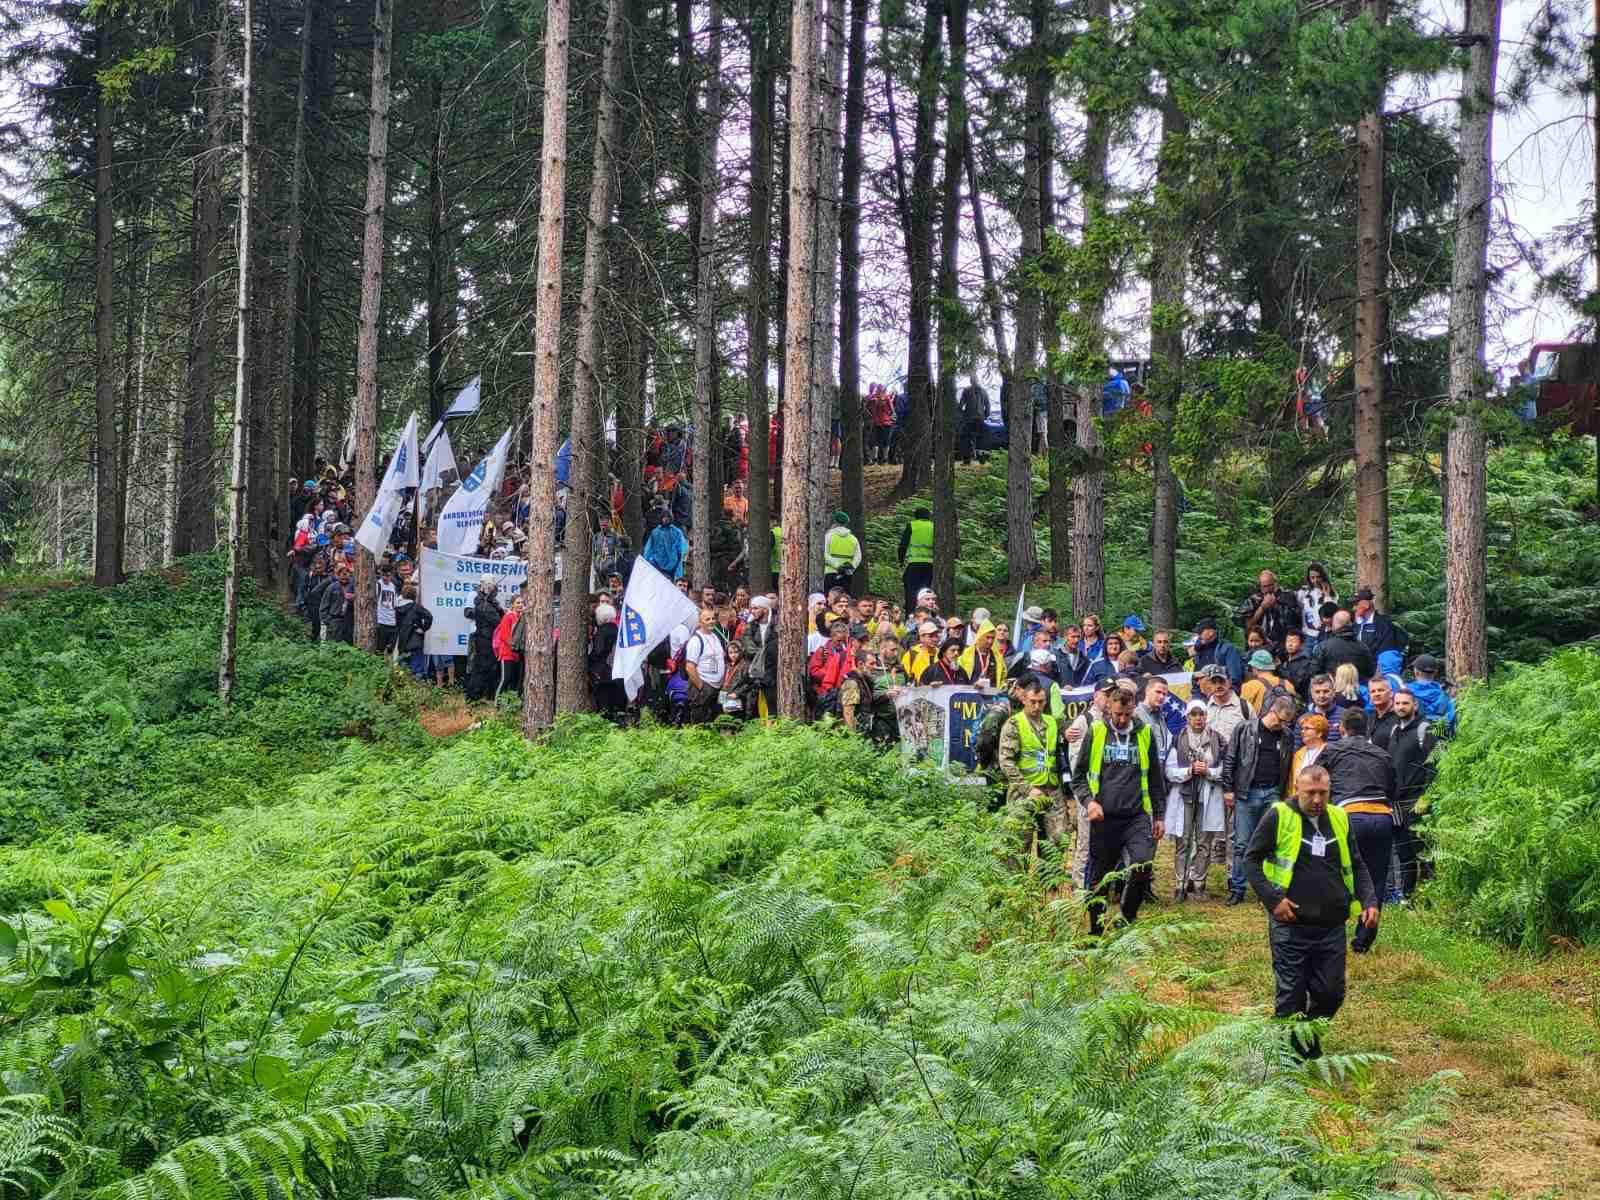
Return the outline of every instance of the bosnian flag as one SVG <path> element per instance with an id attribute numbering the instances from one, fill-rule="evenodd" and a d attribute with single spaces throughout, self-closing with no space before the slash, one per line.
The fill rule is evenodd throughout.
<path id="1" fill-rule="evenodd" d="M 503 477 L 512 429 L 508 428 L 485 459 L 464 479 L 445 505 L 438 518 L 438 549 L 441 553 L 460 556 L 469 556 L 476 553 L 489 505 Z"/>
<path id="2" fill-rule="evenodd" d="M 386 548 L 392 530 L 403 505 L 402 490 L 418 487 L 417 419 L 414 412 L 405 426 L 376 496 L 373 508 L 362 522 L 354 539 L 376 557 Z"/>
<path id="3" fill-rule="evenodd" d="M 636 697 L 643 682 L 643 665 L 650 652 L 678 625 L 686 623 L 693 629 L 699 618 L 699 606 L 677 589 L 674 582 L 640 556 L 635 558 L 622 601 L 617 641 L 613 659 L 613 679 L 622 679 L 630 701 Z"/>

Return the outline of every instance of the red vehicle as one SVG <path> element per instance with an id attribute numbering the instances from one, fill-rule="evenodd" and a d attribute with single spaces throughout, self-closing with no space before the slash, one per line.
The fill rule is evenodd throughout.
<path id="1" fill-rule="evenodd" d="M 1536 415 L 1539 422 L 1554 425 L 1569 425 L 1574 433 L 1600 435 L 1600 412 L 1597 408 L 1597 385 L 1600 381 L 1600 347 L 1592 342 L 1537 343 L 1530 351 L 1531 377 L 1528 382 L 1536 387 Z"/>

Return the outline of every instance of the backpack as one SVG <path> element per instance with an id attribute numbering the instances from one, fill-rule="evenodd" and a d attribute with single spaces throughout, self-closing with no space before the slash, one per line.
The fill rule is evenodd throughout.
<path id="1" fill-rule="evenodd" d="M 993 769 L 998 763 L 998 744 L 1006 721 L 1010 716 L 1009 705 L 1003 717 L 998 707 L 992 709 L 980 726 L 974 745 L 975 760 L 980 768 Z"/>

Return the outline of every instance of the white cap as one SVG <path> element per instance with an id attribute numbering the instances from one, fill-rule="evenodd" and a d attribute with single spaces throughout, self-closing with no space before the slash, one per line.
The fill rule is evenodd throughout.
<path id="1" fill-rule="evenodd" d="M 981 626 L 985 621 L 989 621 L 992 617 L 989 609 L 980 607 L 973 610 L 970 621 L 971 625 L 975 628 Z"/>
<path id="2" fill-rule="evenodd" d="M 752 597 L 749 602 L 749 607 L 753 610 L 757 609 L 770 611 L 771 603 L 767 596 L 763 594 L 759 594 Z"/>
<path id="3" fill-rule="evenodd" d="M 808 604 L 826 603 L 826 597 L 821 593 L 812 593 L 808 598 Z"/>

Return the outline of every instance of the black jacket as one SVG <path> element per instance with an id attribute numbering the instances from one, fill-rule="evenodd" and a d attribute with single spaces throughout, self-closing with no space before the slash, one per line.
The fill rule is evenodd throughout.
<path id="1" fill-rule="evenodd" d="M 504 616 L 505 611 L 495 597 L 485 592 L 477 592 L 474 597 L 471 605 L 464 610 L 464 615 L 474 622 L 474 636 L 482 638 L 485 642 L 492 643 L 493 636 L 499 623 Z"/>
<path id="2" fill-rule="evenodd" d="M 1336 742 L 1330 742 L 1318 758 L 1317 763 L 1329 772 L 1331 785 L 1331 803 L 1340 805 L 1354 799 L 1382 800 L 1393 805 L 1396 794 L 1396 771 L 1389 753 L 1365 737 L 1347 736 Z"/>
<path id="3" fill-rule="evenodd" d="M 613 657 L 618 635 L 618 626 L 612 621 L 596 627 L 591 638 L 587 653 L 587 668 L 592 680 L 597 683 L 605 683 L 612 678 Z"/>
<path id="4" fill-rule="evenodd" d="M 1106 723 L 1106 748 L 1103 754 L 1098 800 L 1107 818 L 1127 819 L 1143 812 L 1138 756 L 1138 741 L 1147 739 L 1149 761 L 1148 782 L 1153 817 L 1159 820 L 1166 791 L 1163 769 L 1151 731 L 1135 719 L 1126 732 L 1129 751 L 1129 761 L 1115 761 L 1112 755 L 1112 745 L 1120 739 L 1118 733 Z M 1093 728 L 1092 724 L 1081 745 L 1071 777 L 1071 790 L 1078 804 L 1085 808 L 1095 797 L 1090 790 L 1088 779 L 1090 761 L 1089 742 Z"/>
<path id="5" fill-rule="evenodd" d="M 1370 679 L 1376 671 L 1375 653 L 1356 638 L 1354 628 L 1350 627 L 1332 634 L 1319 645 L 1312 656 L 1313 674 L 1333 674 L 1339 665 L 1348 662 L 1354 664 L 1360 681 Z"/>
<path id="6" fill-rule="evenodd" d="M 335 577 L 323 590 L 319 598 L 319 610 L 322 624 L 328 640 L 340 640 L 353 643 L 354 604 L 346 598 L 343 586 Z"/>
<path id="7" fill-rule="evenodd" d="M 1394 623 L 1390 617 L 1384 614 L 1373 612 L 1369 626 L 1360 627 L 1359 638 L 1374 656 L 1387 651 L 1397 651 L 1403 655 L 1409 643 L 1409 635 Z"/>
<path id="8" fill-rule="evenodd" d="M 408 654 L 422 650 L 424 646 L 424 636 L 434 622 L 431 612 L 414 601 L 408 604 L 398 606 L 398 614 L 396 622 L 396 642 L 401 653 Z"/>
<path id="9" fill-rule="evenodd" d="M 764 643 L 761 639 L 757 622 L 750 621 L 741 640 L 745 659 L 749 664 L 747 679 L 750 686 L 760 688 L 774 694 L 778 654 L 779 632 L 777 617 L 769 617 L 769 627 Z"/>
<path id="10" fill-rule="evenodd" d="M 1418 712 L 1409 724 L 1401 724 L 1397 719 L 1391 730 L 1389 750 L 1396 777 L 1396 797 L 1401 806 L 1409 812 L 1434 778 L 1435 768 L 1429 760 L 1438 740 L 1430 722 Z"/>
<path id="11" fill-rule="evenodd" d="M 1310 701 L 1309 681 L 1316 672 L 1310 654 L 1303 649 L 1293 657 L 1285 660 L 1278 668 L 1277 674 L 1295 689 L 1303 703 Z"/>
<path id="12" fill-rule="evenodd" d="M 1390 748 L 1390 739 L 1398 718 L 1391 707 L 1390 711 L 1381 716 L 1376 715 L 1373 711 L 1369 710 L 1369 736 L 1373 743 L 1386 750 Z"/>
<path id="13" fill-rule="evenodd" d="M 1276 741 L 1280 761 L 1280 776 L 1278 791 L 1281 796 L 1286 791 L 1293 753 L 1294 743 L 1288 727 L 1282 726 L 1275 732 L 1267 730 L 1259 716 L 1242 722 L 1234 730 L 1230 738 L 1221 773 L 1221 787 L 1224 792 L 1233 792 L 1239 799 L 1248 790 L 1254 777 L 1258 755 L 1264 739 L 1272 739 Z"/>
<path id="14" fill-rule="evenodd" d="M 1181 673 L 1183 669 L 1182 662 L 1175 657 L 1169 657 L 1165 662 L 1156 657 L 1154 650 L 1147 652 L 1140 658 L 1137 669 L 1142 674 L 1148 674 L 1159 675 L 1177 673 Z"/>
<path id="15" fill-rule="evenodd" d="M 1292 593 L 1278 592 L 1276 603 L 1270 607 L 1261 607 L 1265 596 L 1258 591 L 1253 593 L 1240 604 L 1234 614 L 1236 622 L 1247 631 L 1252 628 L 1260 632 L 1271 646 L 1281 648 L 1288 632 L 1300 627 L 1301 615 L 1298 599 Z"/>
<path id="16" fill-rule="evenodd" d="M 1307 853 L 1305 841 L 1311 835 L 1313 822 L 1302 814 L 1302 843 L 1287 894 L 1296 906 L 1296 923 L 1321 928 L 1337 928 L 1348 921 L 1349 890 L 1345 889 L 1329 817 L 1324 813 L 1313 825 L 1327 840 L 1326 854 L 1318 860 Z M 1262 861 L 1276 852 L 1279 810 L 1273 805 L 1257 824 L 1245 854 L 1246 874 L 1255 893 L 1270 912 L 1285 897 L 1285 891 L 1265 878 Z M 1355 891 L 1362 908 L 1376 907 L 1377 899 L 1372 879 L 1353 835 L 1348 840 Z"/>

